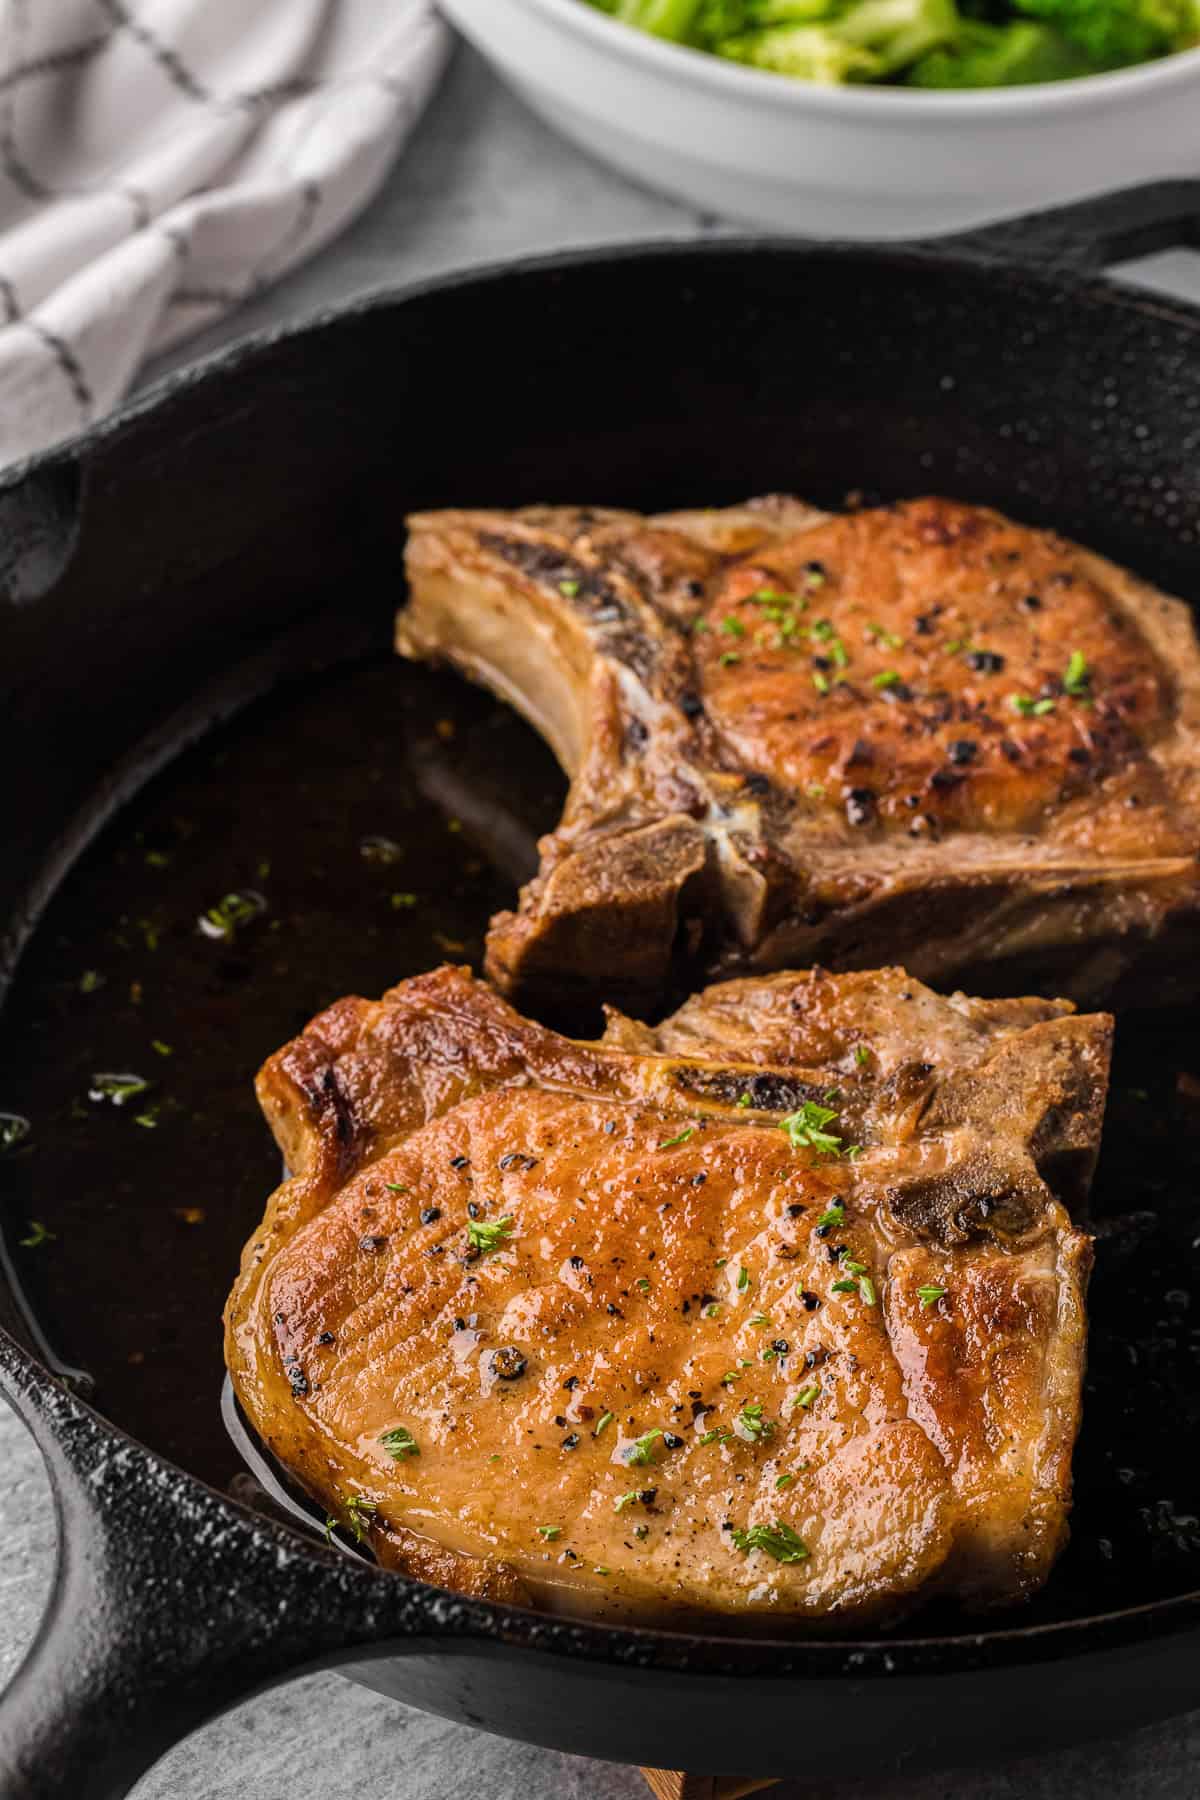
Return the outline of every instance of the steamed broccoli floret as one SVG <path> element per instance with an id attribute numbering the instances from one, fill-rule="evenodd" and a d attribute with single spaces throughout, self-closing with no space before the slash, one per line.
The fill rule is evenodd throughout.
<path id="1" fill-rule="evenodd" d="M 924 56 L 908 74 L 909 83 L 919 87 L 945 89 L 987 88 L 1062 80 L 1097 72 L 1097 65 L 1083 50 L 1050 27 L 1027 20 L 997 25 L 966 19 L 957 40 Z"/>
<path id="2" fill-rule="evenodd" d="M 696 22 L 696 36 L 701 43 L 715 46 L 721 42 L 764 27 L 811 22 L 824 17 L 836 8 L 837 0 L 703 0 Z"/>
<path id="3" fill-rule="evenodd" d="M 603 9 L 625 23 L 657 36 L 678 42 L 687 41 L 703 0 L 614 0 L 600 0 Z"/>
<path id="4" fill-rule="evenodd" d="M 724 41 L 718 46 L 721 55 L 756 67 L 827 85 L 870 80 L 883 73 L 883 63 L 875 55 L 840 39 L 829 24 L 810 24 L 771 28 Z"/>
<path id="5" fill-rule="evenodd" d="M 1054 26 L 1092 58 L 1094 67 L 1111 68 L 1144 61 L 1185 46 L 1196 35 L 1196 10 L 1189 0 L 1014 0 L 1017 10 Z"/>
<path id="6" fill-rule="evenodd" d="M 954 40 L 960 28 L 960 20 L 953 0 L 858 0 L 836 22 L 835 30 L 843 41 L 867 50 L 879 58 L 886 73 L 893 73 L 940 45 Z"/>
<path id="7" fill-rule="evenodd" d="M 640 30 L 759 68 L 825 84 L 897 79 L 925 88 L 981 88 L 1064 80 L 1140 62 L 1200 43 L 1200 0 L 803 0 L 801 0 L 590 0 L 591 5 Z"/>
<path id="8" fill-rule="evenodd" d="M 877 79 L 891 75 L 938 46 L 955 40 L 960 25 L 953 0 L 857 0 L 839 13 L 818 23 L 774 26 L 746 33 L 718 45 L 720 53 L 759 67 L 828 84 Z"/>

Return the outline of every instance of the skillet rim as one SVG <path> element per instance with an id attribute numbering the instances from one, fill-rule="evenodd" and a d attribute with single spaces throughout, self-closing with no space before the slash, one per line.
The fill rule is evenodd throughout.
<path id="1" fill-rule="evenodd" d="M 412 282 L 391 283 L 278 325 L 260 328 L 158 377 L 107 416 L 82 431 L 0 470 L 0 496 L 55 465 L 81 464 L 90 452 L 121 440 L 145 418 L 181 394 L 222 374 L 236 374 L 279 345 L 436 295 L 659 258 L 684 263 L 722 256 L 738 261 L 761 257 L 826 258 L 923 269 L 1005 284 L 1042 287 L 1055 294 L 1200 331 L 1200 304 L 1117 281 L 1066 253 L 1056 258 L 1053 240 L 1042 242 L 1031 235 L 1028 256 L 1014 253 L 1015 233 L 1024 220 L 1001 221 L 994 244 L 988 243 L 988 228 L 938 239 L 915 239 L 879 243 L 747 233 L 695 238 L 650 237 L 617 244 L 583 246 L 455 268 Z M 1085 202 L 1028 217 L 1031 226 L 1091 207 Z"/>
<path id="2" fill-rule="evenodd" d="M 244 1537 L 243 1553 L 265 1528 L 280 1534 L 291 1554 L 344 1590 L 364 1579 L 425 1615 L 422 1637 L 491 1639 L 506 1649 L 534 1649 L 580 1660 L 738 1678 L 900 1678 L 1024 1666 L 1134 1647 L 1200 1629 L 1200 1589 L 1086 1617 L 925 1637 L 823 1638 L 718 1635 L 557 1615 L 470 1598 L 343 1555 L 331 1565 L 328 1551 L 291 1525 L 276 1525 L 130 1434 L 68 1388 L 44 1358 L 0 1327 L 0 1389 L 31 1430 L 53 1479 L 56 1453 L 67 1467 L 73 1427 L 84 1425 L 169 1477 L 171 1495 L 212 1501 Z M 762 259 L 857 261 L 902 272 L 909 269 L 1029 289 L 1165 324 L 1200 336 L 1200 305 L 1119 283 L 1067 256 L 1050 263 L 1015 255 L 1010 236 L 989 245 L 981 233 L 955 238 L 880 244 L 748 234 L 690 239 L 654 238 L 497 260 L 380 288 L 240 338 L 158 378 L 119 409 L 81 433 L 0 471 L 0 497 L 48 473 L 86 471 L 92 454 L 120 443 L 183 392 L 246 371 L 278 347 L 436 296 L 658 260 L 683 266 L 714 260 L 743 265 Z M 383 1626 L 381 1648 L 401 1641 Z M 43 905 L 76 860 L 69 858 Z M 358 1642 L 353 1656 L 370 1655 L 370 1644 Z"/>

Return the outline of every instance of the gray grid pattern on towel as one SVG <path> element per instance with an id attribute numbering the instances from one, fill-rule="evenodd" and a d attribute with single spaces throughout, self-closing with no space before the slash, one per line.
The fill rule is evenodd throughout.
<path id="1" fill-rule="evenodd" d="M 420 115 L 445 62 L 448 34 L 426 0 L 260 0 L 251 11 L 235 0 L 0 0 L 0 464 L 37 451 L 99 419 L 121 398 L 142 360 L 256 293 L 332 237 L 370 198 Z"/>

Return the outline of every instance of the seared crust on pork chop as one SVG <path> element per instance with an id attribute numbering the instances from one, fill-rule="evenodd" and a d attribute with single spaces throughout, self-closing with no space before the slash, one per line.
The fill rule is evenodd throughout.
<path id="1" fill-rule="evenodd" d="M 778 497 L 728 510 L 658 516 L 569 508 L 427 513 L 410 520 L 408 603 L 397 619 L 397 646 L 405 656 L 447 661 L 513 703 L 549 741 L 573 782 L 565 812 L 515 910 L 492 920 L 487 969 L 502 990 L 538 1007 L 608 998 L 644 1012 L 681 978 L 821 963 L 841 969 L 872 967 L 881 951 L 943 986 L 969 975 L 991 993 L 1040 987 L 1082 999 L 1185 999 L 1200 977 L 1200 655 L 1188 608 L 1057 535 L 1020 526 L 989 510 L 932 498 L 834 517 Z"/>
<path id="2" fill-rule="evenodd" d="M 614 1014 L 601 1042 L 572 1041 L 524 1019 L 464 970 L 447 967 L 402 983 L 378 1001 L 342 999 L 266 1063 L 259 1099 L 293 1174 L 271 1198 L 227 1307 L 227 1358 L 241 1405 L 263 1441 L 329 1511 L 363 1531 L 381 1562 L 446 1587 L 572 1612 L 668 1621 L 703 1614 L 791 1623 L 895 1618 L 932 1593 L 992 1606 L 1038 1588 L 1064 1540 L 1085 1342 L 1084 1293 L 1091 1245 L 1067 1211 L 1087 1188 L 1103 1115 L 1111 1021 L 1054 1001 L 941 998 L 898 969 L 834 976 L 818 971 L 739 981 L 700 994 L 655 1031 Z"/>

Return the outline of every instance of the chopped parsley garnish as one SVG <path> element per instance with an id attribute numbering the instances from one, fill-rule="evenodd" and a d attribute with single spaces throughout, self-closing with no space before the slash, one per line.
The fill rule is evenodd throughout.
<path id="1" fill-rule="evenodd" d="M 387 1191 L 396 1194 L 403 1194 L 409 1191 L 408 1187 L 402 1184 L 388 1182 L 384 1184 Z"/>
<path id="2" fill-rule="evenodd" d="M 1066 693 L 1075 698 L 1090 695 L 1091 674 L 1086 659 L 1080 651 L 1076 650 L 1071 653 L 1063 680 L 1063 686 Z"/>
<path id="3" fill-rule="evenodd" d="M 210 938 L 230 941 L 238 930 L 249 923 L 267 908 L 261 895 L 249 891 L 243 892 L 234 891 L 227 894 L 198 918 L 197 925 L 201 933 Z"/>
<path id="4" fill-rule="evenodd" d="M 741 1109 L 749 1108 L 752 1104 L 752 1098 L 749 1092 L 744 1092 L 739 1097 L 735 1105 Z"/>
<path id="5" fill-rule="evenodd" d="M 798 1408 L 809 1410 L 821 1394 L 821 1387 L 816 1384 L 811 1384 L 803 1389 L 797 1394 L 792 1403 L 793 1409 Z"/>
<path id="6" fill-rule="evenodd" d="M 861 1068 L 866 1066 L 872 1059 L 872 1053 L 870 1049 L 864 1045 L 860 1044 L 855 1047 L 854 1054 L 856 1065 Z"/>
<path id="7" fill-rule="evenodd" d="M 565 579 L 558 583 L 559 592 L 565 597 L 572 598 L 577 596 L 580 590 L 580 582 L 576 579 Z"/>
<path id="8" fill-rule="evenodd" d="M 850 1293 L 857 1292 L 865 1305 L 874 1306 L 877 1302 L 877 1295 L 874 1283 L 863 1264 L 849 1258 L 844 1258 L 841 1265 L 848 1275 L 834 1284 L 833 1291 L 840 1293 Z"/>
<path id="9" fill-rule="evenodd" d="M 1039 717 L 1054 712 L 1056 702 L 1051 698 L 1043 698 L 1035 700 L 1025 695 L 1014 693 L 1008 695 L 1009 706 L 1020 715 L 1026 717 L 1035 716 Z"/>
<path id="10" fill-rule="evenodd" d="M 704 1432 L 699 1439 L 700 1445 L 706 1446 L 714 1442 L 726 1442 L 732 1435 L 728 1428 L 716 1427 Z"/>
<path id="11" fill-rule="evenodd" d="M 593 1432 L 593 1436 L 599 1437 L 614 1418 L 614 1414 L 610 1411 L 605 1411 L 598 1420 Z"/>
<path id="12" fill-rule="evenodd" d="M 635 1284 L 642 1293 L 649 1293 L 651 1285 L 649 1279 L 645 1277 L 639 1277 Z"/>
<path id="13" fill-rule="evenodd" d="M 743 623 L 735 616 L 729 615 L 722 620 L 721 629 L 724 634 L 740 638 L 745 636 L 746 629 Z"/>
<path id="14" fill-rule="evenodd" d="M 151 1084 L 139 1075 L 127 1073 L 93 1073 L 91 1085 L 88 1091 L 88 1098 L 94 1102 L 108 1101 L 120 1108 L 130 1099 L 147 1092 Z"/>
<path id="15" fill-rule="evenodd" d="M 840 1202 L 834 1202 L 824 1211 L 816 1223 L 817 1229 L 840 1226 L 845 1221 L 845 1206 Z"/>
<path id="16" fill-rule="evenodd" d="M 661 1150 L 679 1145 L 689 1140 L 694 1134 L 694 1128 L 687 1127 L 675 1136 L 658 1144 L 656 1148 Z"/>
<path id="17" fill-rule="evenodd" d="M 7 1152 L 13 1150 L 30 1136 L 32 1128 L 29 1121 L 22 1116 L 14 1114 L 0 1114 L 0 1152 Z"/>
<path id="18" fill-rule="evenodd" d="M 381 1434 L 378 1441 L 393 1460 L 398 1461 L 411 1456 L 419 1456 L 420 1452 L 419 1447 L 412 1435 L 405 1426 L 396 1426 Z"/>
<path id="19" fill-rule="evenodd" d="M 811 625 L 808 635 L 813 642 L 827 642 L 833 639 L 835 635 L 833 625 L 829 619 L 819 619 Z"/>
<path id="20" fill-rule="evenodd" d="M 775 1484 L 776 1490 L 783 1490 L 792 1484 L 795 1478 L 792 1474 L 785 1473 L 777 1477 Z"/>
<path id="21" fill-rule="evenodd" d="M 878 689 L 885 689 L 898 684 L 902 680 L 899 671 L 890 668 L 879 672 L 871 678 L 872 686 Z"/>
<path id="22" fill-rule="evenodd" d="M 514 1221 L 512 1215 L 506 1215 L 495 1221 L 468 1220 L 467 1233 L 470 1246 L 484 1253 L 489 1253 L 498 1249 L 510 1236 Z"/>
<path id="23" fill-rule="evenodd" d="M 736 1288 L 739 1293 L 744 1293 L 750 1288 L 751 1282 L 751 1278 L 747 1269 L 744 1265 L 740 1267 L 736 1282 Z"/>
<path id="24" fill-rule="evenodd" d="M 814 671 L 812 675 L 812 680 L 814 688 L 823 695 L 827 694 L 830 690 L 830 683 L 826 675 L 819 671 Z"/>
<path id="25" fill-rule="evenodd" d="M 916 1291 L 921 1304 L 921 1309 L 925 1311 L 932 1307 L 947 1292 L 946 1287 L 932 1283 L 919 1286 Z"/>
<path id="26" fill-rule="evenodd" d="M 741 1426 L 746 1436 L 754 1441 L 773 1436 L 775 1429 L 774 1421 L 763 1418 L 763 1404 L 760 1402 L 746 1403 L 738 1415 L 736 1423 Z"/>
<path id="27" fill-rule="evenodd" d="M 562 1531 L 562 1527 L 557 1525 L 540 1525 L 536 1528 L 539 1535 L 546 1541 L 553 1541 L 561 1535 Z"/>
<path id="28" fill-rule="evenodd" d="M 664 1436 L 663 1430 L 656 1428 L 638 1438 L 624 1451 L 622 1459 L 626 1465 L 633 1466 L 649 1465 L 653 1461 L 652 1453 L 654 1442 Z"/>
<path id="29" fill-rule="evenodd" d="M 875 622 L 869 622 L 864 629 L 867 636 L 878 644 L 890 649 L 897 649 L 902 647 L 903 641 L 900 637 L 888 631 L 882 626 Z"/>
<path id="30" fill-rule="evenodd" d="M 805 1101 L 800 1110 L 781 1119 L 779 1127 L 787 1133 L 792 1149 L 805 1147 L 814 1149 L 823 1154 L 838 1155 L 841 1151 L 842 1141 L 840 1136 L 826 1132 L 824 1127 L 837 1116 L 836 1109 L 822 1106 L 812 1101 Z"/>
<path id="31" fill-rule="evenodd" d="M 727 651 L 722 654 L 719 659 L 721 666 L 725 667 L 729 667 L 739 663 L 741 659 L 738 653 L 731 651 Z"/>
<path id="32" fill-rule="evenodd" d="M 840 637 L 833 637 L 828 644 L 829 654 L 837 668 L 844 669 L 848 664 L 850 658 Z"/>
<path id="33" fill-rule="evenodd" d="M 780 1563 L 797 1563 L 808 1559 L 810 1552 L 804 1543 L 791 1527 L 777 1520 L 773 1525 L 757 1524 L 744 1531 L 735 1527 L 731 1534 L 735 1547 L 744 1554 L 754 1550 L 761 1550 Z"/>
<path id="34" fill-rule="evenodd" d="M 358 1494 L 348 1496 L 344 1503 L 345 1520 L 357 1543 L 362 1543 L 373 1516 L 377 1511 L 377 1504 Z M 337 1515 L 331 1514 L 325 1520 L 325 1534 L 328 1541 L 332 1541 L 332 1530 L 344 1522 Z"/>
<path id="35" fill-rule="evenodd" d="M 48 1242 L 55 1241 L 57 1235 L 51 1231 L 39 1220 L 29 1220 L 29 1234 L 19 1240 L 21 1247 L 29 1249 L 35 1249 Z"/>

